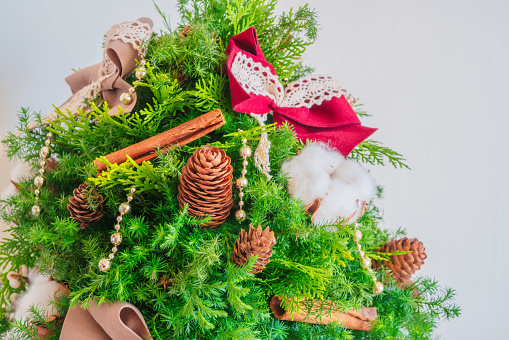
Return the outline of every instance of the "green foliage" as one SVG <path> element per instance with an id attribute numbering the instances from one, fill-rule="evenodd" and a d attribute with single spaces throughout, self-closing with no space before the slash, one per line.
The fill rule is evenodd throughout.
<path id="1" fill-rule="evenodd" d="M 453 303 L 454 294 L 452 290 L 448 288 L 443 288 L 438 285 L 436 280 L 425 277 L 420 277 L 414 284 L 403 289 L 398 287 L 387 287 L 385 292 L 379 296 L 374 300 L 374 306 L 376 306 L 379 316 L 373 328 L 372 332 L 355 332 L 356 338 L 363 339 L 406 339 L 410 340 L 425 339 L 435 339 L 433 332 L 439 324 L 437 323 L 439 316 L 447 319 L 459 316 L 459 307 Z M 414 290 L 419 291 L 418 297 Z"/>
<path id="2" fill-rule="evenodd" d="M 402 255 L 409 253 L 412 253 L 412 251 L 402 251 L 398 250 L 391 253 L 375 252 L 365 252 L 366 256 L 369 257 L 374 260 L 379 261 L 391 261 L 391 256 L 395 256 Z"/>
<path id="3" fill-rule="evenodd" d="M 166 181 L 179 176 L 183 162 L 179 160 L 177 156 L 173 154 L 168 154 L 164 156 L 173 160 L 173 162 L 166 162 L 171 167 L 155 167 L 150 161 L 145 161 L 139 166 L 131 157 L 127 156 L 127 161 L 119 165 L 110 163 L 104 156 L 98 160 L 107 166 L 107 169 L 101 176 L 88 178 L 91 182 L 100 187 L 111 188 L 118 186 L 122 186 L 128 189 L 135 187 L 139 193 L 149 190 L 163 191 L 167 185 Z"/>
<path id="4" fill-rule="evenodd" d="M 353 339 L 431 339 L 439 319 L 459 316 L 459 309 L 453 302 L 454 290 L 440 288 L 435 280 L 423 278 L 404 290 L 395 286 L 393 280 L 382 272 L 377 274 L 387 285 L 382 295 L 374 295 L 371 274 L 361 266 L 361 257 L 353 238 L 354 228 L 342 221 L 316 227 L 304 212 L 302 203 L 287 194 L 288 179 L 280 173 L 281 165 L 304 147 L 288 123 L 278 128 L 273 124 L 260 127 L 255 119 L 232 110 L 228 77 L 223 71 L 226 47 L 231 37 L 252 26 L 256 27 L 262 50 L 283 82 L 291 81 L 310 72 L 299 60 L 306 49 L 317 37 L 316 13 L 307 6 L 275 15 L 276 0 L 179 0 L 177 5 L 183 19 L 174 31 L 167 20 L 167 31 L 156 35 L 148 42 L 146 76 L 140 81 L 136 81 L 137 103 L 132 113 L 119 112 L 111 117 L 107 103 L 91 102 L 88 110 L 75 113 L 57 111 L 58 117 L 48 125 L 30 131 L 30 121 L 41 122 L 41 115 L 26 109 L 20 111 L 18 133 L 10 133 L 3 142 L 10 158 L 18 158 L 32 164 L 35 172 L 46 134 L 51 131 L 55 136 L 51 146 L 60 164 L 45 174 L 49 186 L 42 189 L 38 200 L 42 211 L 39 217 L 30 217 L 30 210 L 36 201 L 32 177 L 18 179 L 18 191 L 1 201 L 1 218 L 12 226 L 8 231 L 12 236 L 0 242 L 0 266 L 4 272 L 18 269 L 20 265 L 37 266 L 42 272 L 67 285 L 71 291 L 70 300 L 62 304 L 62 309 L 82 303 L 85 307 L 93 300 L 100 303 L 116 300 L 134 303 L 142 312 L 154 339 Z M 186 206 L 180 207 L 177 198 L 180 173 L 190 153 L 206 144 L 223 148 L 231 159 L 234 179 L 240 177 L 243 166 L 239 152 L 244 136 L 253 151 L 264 131 L 271 142 L 270 157 L 272 178 L 270 182 L 250 161 L 247 167 L 249 186 L 243 191 L 248 220 L 240 224 L 231 215 L 218 229 L 203 229 L 210 216 L 202 219 L 189 217 Z M 158 150 L 155 161 L 138 164 L 128 157 L 123 164 L 111 164 L 104 156 L 177 126 L 213 109 L 220 109 L 225 117 L 226 125 L 187 145 Z M 317 316 L 330 312 L 331 308 L 344 310 L 375 306 L 379 315 L 372 332 L 349 331 L 338 324 L 325 326 L 275 320 L 271 314 L 268 303 L 273 294 L 282 297 L 284 307 L 291 313 L 297 312 L 300 300 L 310 304 L 319 300 L 331 301 L 310 313 Z M 243 267 L 232 264 L 232 250 L 241 228 L 247 230 L 249 225 L 270 226 L 277 239 L 270 262 L 261 273 L 251 274 L 258 257 L 252 255 Z M 86 182 L 104 197 L 103 218 L 83 230 L 69 215 L 67 205 L 74 189 Z M 367 255 L 379 261 L 393 255 L 372 252 L 392 237 L 402 234 L 401 230 L 393 232 L 379 228 L 382 213 L 372 204 L 358 223 L 363 234 L 362 245 Z M 351 153 L 352 158 L 366 163 L 409 168 L 400 154 L 374 141 L 364 141 Z M 126 200 L 126 192 L 133 186 L 137 188 L 130 215 L 121 220 L 122 240 L 109 271 L 101 273 L 97 262 L 111 250 L 110 236 L 116 221 L 118 205 Z M 25 285 L 13 290 L 3 275 L 0 295 L 2 330 L 12 327 L 17 340 L 33 336 L 33 322 L 8 324 L 6 317 L 10 294 L 23 292 Z M 103 162 L 108 169 L 98 176 L 93 160 Z M 55 331 L 54 339 L 58 337 L 59 324 L 44 324 Z M 354 108 L 359 116 L 367 116 L 360 104 Z M 237 197 L 238 189 L 233 186 L 233 196 Z M 35 320 L 41 320 L 34 309 Z M 239 208 L 235 203 L 232 213 Z"/>
<path id="5" fill-rule="evenodd" d="M 394 151 L 389 148 L 383 146 L 382 143 L 372 140 L 365 140 L 358 145 L 351 153 L 349 157 L 358 161 L 375 165 L 380 165 L 384 166 L 385 158 L 392 166 L 397 167 L 410 169 L 408 165 L 405 164 L 405 160 L 402 155 Z"/>

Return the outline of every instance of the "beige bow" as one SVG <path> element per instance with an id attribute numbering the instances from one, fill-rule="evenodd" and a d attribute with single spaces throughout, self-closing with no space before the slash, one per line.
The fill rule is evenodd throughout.
<path id="1" fill-rule="evenodd" d="M 151 37 L 153 23 L 151 19 L 145 17 L 132 21 L 128 21 L 115 25 L 108 31 L 104 49 L 102 62 L 77 71 L 66 78 L 73 94 L 59 108 L 64 112 L 68 110 L 76 115 L 79 109 L 87 110 L 89 101 L 101 96 L 108 104 L 110 108 L 109 115 L 115 115 L 121 106 L 127 113 L 132 110 L 136 102 L 136 93 L 131 93 L 132 101 L 126 105 L 120 102 L 121 93 L 128 93 L 131 86 L 123 78 L 131 74 L 137 67 L 136 61 L 142 60 L 145 53 L 143 42 Z M 53 120 L 58 114 L 54 111 L 42 117 L 43 124 Z M 29 124 L 30 131 L 40 125 L 36 121 Z"/>
<path id="2" fill-rule="evenodd" d="M 152 338 L 142 315 L 136 307 L 128 303 L 115 302 L 111 304 L 103 303 L 99 306 L 91 300 L 88 311 L 79 306 L 74 307 L 69 310 L 65 319 L 60 337 L 60 340 L 148 340 Z"/>

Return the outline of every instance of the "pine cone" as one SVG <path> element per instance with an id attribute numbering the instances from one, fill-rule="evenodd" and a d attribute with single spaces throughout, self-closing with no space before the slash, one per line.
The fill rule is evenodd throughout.
<path id="1" fill-rule="evenodd" d="M 211 216 L 212 220 L 203 226 L 207 228 L 213 228 L 217 227 L 223 223 L 229 215 L 233 205 L 232 190 L 233 169 L 230 163 L 230 159 L 223 150 L 208 145 L 195 151 L 193 155 L 189 158 L 186 165 L 183 169 L 178 188 L 178 193 L 177 198 L 181 209 L 184 209 L 185 204 L 189 204 L 188 211 L 191 216 L 200 217 Z"/>
<path id="2" fill-rule="evenodd" d="M 67 206 L 72 218 L 81 223 L 81 228 L 86 228 L 91 223 L 100 220 L 103 215 L 102 208 L 103 196 L 98 193 L 96 189 L 90 188 L 88 184 L 81 184 L 79 187 L 73 190 L 73 197 L 69 197 L 69 203 Z M 95 209 L 91 209 L 88 204 L 89 200 L 93 200 Z"/>
<path id="3" fill-rule="evenodd" d="M 386 243 L 379 249 L 375 250 L 376 252 L 391 253 L 397 251 L 412 251 L 412 253 L 391 256 L 391 261 L 384 261 L 374 264 L 378 267 L 382 265 L 390 269 L 394 278 L 403 286 L 412 283 L 411 276 L 424 264 L 424 260 L 427 256 L 423 244 L 417 238 L 409 239 L 406 237 L 397 240 L 392 239 Z"/>
<path id="4" fill-rule="evenodd" d="M 260 225 L 255 229 L 252 225 L 250 225 L 248 234 L 244 229 L 241 229 L 239 237 L 235 242 L 232 257 L 234 263 L 241 266 L 247 263 L 249 255 L 253 254 L 258 255 L 258 257 L 253 270 L 253 273 L 260 273 L 265 267 L 270 260 L 269 258 L 272 256 L 272 248 L 276 243 L 276 239 L 274 236 L 274 232 L 270 231 L 270 227 L 265 228 L 263 231 Z"/>

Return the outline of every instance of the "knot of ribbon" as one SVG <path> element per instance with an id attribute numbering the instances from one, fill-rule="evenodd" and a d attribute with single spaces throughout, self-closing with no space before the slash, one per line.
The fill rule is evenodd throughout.
<path id="1" fill-rule="evenodd" d="M 103 53 L 103 59 L 100 63 L 78 70 L 65 79 L 71 88 L 72 94 L 59 108 L 63 111 L 69 110 L 76 115 L 78 108 L 86 110 L 88 101 L 100 96 L 107 102 L 110 108 L 109 115 L 117 114 L 120 106 L 126 112 L 131 112 L 136 102 L 136 93 L 131 94 L 133 100 L 127 104 L 123 104 L 120 99 L 121 93 L 127 93 L 131 87 L 123 78 L 134 72 L 137 66 L 136 61 L 144 59 L 145 49 L 143 42 L 151 37 L 153 23 L 151 19 L 144 17 L 137 20 L 124 22 L 115 25 L 108 31 Z M 58 114 L 54 111 L 44 116 L 42 120 L 46 122 L 52 121 Z M 39 126 L 35 123 L 31 123 L 30 130 Z"/>
<path id="2" fill-rule="evenodd" d="M 377 129 L 362 126 L 358 117 L 352 107 L 355 103 L 355 98 L 331 77 L 318 75 L 304 77 L 296 81 L 287 84 L 286 88 L 282 85 L 272 65 L 267 62 L 259 45 L 255 29 L 252 27 L 231 38 L 226 53 L 228 54 L 227 69 L 230 85 L 233 109 L 238 112 L 253 114 L 266 114 L 272 112 L 274 121 L 279 126 L 286 122 L 293 126 L 298 138 L 304 142 L 308 139 L 321 141 L 336 149 L 346 157 L 358 144 L 374 133 Z"/>
<path id="3" fill-rule="evenodd" d="M 69 310 L 65 319 L 60 337 L 60 340 L 86 340 L 90 339 L 99 340 L 115 340 L 119 339 L 126 340 L 148 340 L 152 338 L 142 315 L 136 307 L 128 303 L 115 302 L 111 304 L 103 303 L 99 306 L 91 300 L 88 311 L 80 306 L 73 307 Z"/>

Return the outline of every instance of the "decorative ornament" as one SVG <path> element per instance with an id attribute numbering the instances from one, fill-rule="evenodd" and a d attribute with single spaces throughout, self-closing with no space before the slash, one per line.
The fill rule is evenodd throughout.
<path id="1" fill-rule="evenodd" d="M 120 164 L 125 162 L 128 156 L 132 158 L 137 164 L 154 159 L 157 155 L 158 150 L 163 150 L 173 145 L 183 146 L 215 130 L 226 123 L 225 119 L 220 110 L 216 109 L 200 116 L 194 119 L 162 133 L 130 146 L 105 156 L 106 160 L 113 164 Z M 94 163 L 97 169 L 99 175 L 108 168 L 100 159 L 95 159 Z"/>
<path id="2" fill-rule="evenodd" d="M 11 271 L 7 274 L 7 278 L 9 282 L 9 286 L 14 289 L 16 289 L 20 288 L 21 284 L 20 280 L 24 282 L 25 284 L 28 283 L 28 276 L 29 270 L 27 266 L 25 265 L 21 265 L 18 272 L 12 271 Z M 15 302 L 13 301 L 13 296 L 11 295 L 11 302 Z"/>
<path id="3" fill-rule="evenodd" d="M 271 146 L 271 142 L 268 138 L 268 132 L 263 132 L 260 137 L 259 142 L 254 154 L 254 159 L 255 167 L 259 169 L 267 178 L 269 181 L 272 177 L 270 174 L 270 159 L 269 154 Z M 262 115 L 251 114 L 258 122 L 260 126 L 264 126 L 267 119 L 268 114 Z"/>
<path id="4" fill-rule="evenodd" d="M 100 260 L 98 266 L 101 271 L 106 271 L 110 269 L 111 263 L 118 249 L 117 247 L 122 241 L 122 235 L 120 232 L 120 223 L 123 219 L 123 216 L 128 213 L 131 209 L 130 203 L 133 199 L 133 196 L 136 191 L 136 187 L 132 187 L 129 191 L 129 193 L 127 197 L 127 201 L 120 204 L 118 209 L 120 214 L 117 218 L 117 222 L 114 227 L 116 232 L 111 235 L 111 243 L 114 245 L 112 249 L 112 253 L 109 254 L 108 258 L 104 258 Z"/>
<path id="5" fill-rule="evenodd" d="M 273 231 L 270 231 L 270 227 L 267 226 L 263 231 L 260 224 L 256 229 L 250 224 L 248 233 L 243 229 L 241 229 L 239 237 L 235 242 L 232 255 L 232 261 L 237 265 L 242 266 L 246 264 L 250 255 L 257 255 L 258 257 L 254 267 L 252 273 L 260 273 L 270 261 L 273 251 L 272 247 L 276 244 L 276 239 Z"/>
<path id="6" fill-rule="evenodd" d="M 368 270 L 370 276 L 375 288 L 374 287 L 373 294 L 380 294 L 383 292 L 384 288 L 383 284 L 378 281 L 371 266 L 371 259 L 365 256 L 365 254 L 359 241 L 362 239 L 362 232 L 358 229 L 358 225 L 359 224 L 355 223 L 354 228 L 354 240 L 356 244 L 357 249 L 361 258 L 361 266 L 367 270 Z"/>
<path id="7" fill-rule="evenodd" d="M 398 251 L 410 251 L 412 252 L 400 255 L 390 255 L 390 261 L 382 261 L 381 263 L 375 262 L 375 266 L 379 267 L 383 266 L 391 270 L 391 274 L 401 287 L 407 286 L 412 283 L 411 277 L 424 263 L 424 261 L 427 257 L 423 243 L 415 238 L 409 239 L 406 237 L 397 240 L 392 239 L 386 243 L 379 249 L 375 250 L 376 252 L 391 253 Z"/>
<path id="8" fill-rule="evenodd" d="M 145 48 L 142 43 L 151 37 L 153 22 L 148 18 L 142 18 L 132 21 L 126 21 L 115 25 L 108 31 L 104 46 L 103 59 L 101 63 L 78 70 L 66 78 L 66 82 L 70 85 L 73 95 L 60 106 L 60 110 L 64 111 L 68 110 L 73 113 L 77 114 L 79 109 L 86 110 L 90 101 L 100 95 L 109 104 L 111 116 L 117 114 L 120 105 L 125 112 L 130 112 L 136 103 L 136 94 L 128 92 L 131 87 L 123 78 L 134 72 L 137 66 L 136 60 L 144 60 Z M 58 113 L 54 111 L 41 118 L 43 123 L 53 121 Z M 122 102 L 119 97 L 124 93 L 129 93 L 131 99 Z M 29 126 L 30 131 L 39 126 L 38 122 L 32 122 Z"/>
<path id="9" fill-rule="evenodd" d="M 301 200 L 310 214 L 312 222 L 316 225 L 321 225 L 333 223 L 341 219 L 345 220 L 349 223 L 355 222 L 364 214 L 367 203 L 371 201 L 376 192 L 376 187 L 374 181 L 368 171 L 355 161 L 350 159 L 345 159 L 341 154 L 321 143 L 308 143 L 299 154 L 283 164 L 280 171 L 288 177 L 288 192 L 291 197 Z"/>
<path id="10" fill-rule="evenodd" d="M 135 91 L 138 84 L 133 85 L 135 86 L 129 88 L 127 92 L 122 93 L 119 98 L 120 102 L 124 105 L 129 105 L 133 102 L 134 98 Z M 140 64 L 141 66 L 137 69 L 135 74 L 138 81 L 142 81 L 140 80 L 145 76 L 146 72 L 146 67 L 145 69 L 146 62 L 145 60 L 141 60 Z"/>
<path id="11" fill-rule="evenodd" d="M 201 217 L 209 216 L 213 218 L 202 227 L 209 228 L 215 228 L 222 224 L 229 215 L 233 204 L 232 191 L 232 176 L 233 169 L 230 163 L 230 159 L 222 149 L 206 145 L 193 153 L 182 170 L 177 198 L 181 210 L 188 203 L 188 212 L 190 216 Z"/>
<path id="12" fill-rule="evenodd" d="M 336 149 L 346 157 L 354 147 L 371 135 L 376 129 L 362 126 L 359 119 L 352 106 L 355 102 L 354 97 L 334 80 L 326 76 L 308 76 L 288 84 L 285 88 L 280 82 L 272 65 L 267 62 L 259 45 L 255 29 L 252 27 L 231 38 L 226 54 L 229 54 L 227 65 L 233 107 L 235 111 L 252 114 L 266 114 L 272 112 L 275 121 L 279 126 L 286 122 L 293 126 L 298 138 L 304 142 L 309 139 L 321 141 Z"/>
<path id="13" fill-rule="evenodd" d="M 104 303 L 97 305 L 96 301 L 91 300 L 85 309 L 81 304 L 70 309 L 66 315 L 60 336 L 60 340 L 84 340 L 95 339 L 104 340 L 111 339 L 134 340 L 148 340 L 152 338 L 143 316 L 139 310 L 134 305 L 123 302 Z"/>
<path id="14" fill-rule="evenodd" d="M 291 314 L 282 307 L 282 299 L 277 296 L 273 296 L 270 302 L 270 308 L 274 316 L 279 320 L 299 322 L 305 322 L 315 324 L 321 324 L 328 325 L 332 323 L 339 323 L 348 329 L 355 330 L 370 331 L 372 328 L 372 323 L 377 317 L 377 311 L 375 307 L 365 307 L 358 310 L 339 311 L 335 306 L 333 302 L 327 300 L 323 301 L 316 301 L 309 309 L 309 304 L 302 300 L 298 301 L 300 309 L 293 314 Z"/>
<path id="15" fill-rule="evenodd" d="M 37 175 L 34 180 L 34 184 L 36 188 L 34 191 L 36 204 L 31 208 L 31 215 L 37 218 L 40 214 L 41 210 L 39 203 L 39 197 L 41 188 L 45 185 L 46 180 L 44 176 L 45 170 L 47 166 L 47 160 L 51 155 L 51 139 L 53 135 L 50 131 L 46 136 L 45 145 L 41 148 L 39 153 L 40 159 L 39 164 L 40 168 Z"/>
<path id="16" fill-rule="evenodd" d="M 79 187 L 73 190 L 73 197 L 70 197 L 67 207 L 73 219 L 81 223 L 80 226 L 83 230 L 91 223 L 98 221 L 102 218 L 103 214 L 103 196 L 98 193 L 96 189 L 92 188 L 87 184 L 81 184 Z M 89 205 L 93 201 L 93 206 Z"/>
<path id="17" fill-rule="evenodd" d="M 248 181 L 245 176 L 247 173 L 247 168 L 248 162 L 246 159 L 250 157 L 252 152 L 250 147 L 246 145 L 247 141 L 246 137 L 242 137 L 242 141 L 243 145 L 240 150 L 240 155 L 243 159 L 243 168 L 241 171 L 241 177 L 236 180 L 236 186 L 239 190 L 238 197 L 239 195 L 239 205 L 238 203 L 240 209 L 235 212 L 235 217 L 240 223 L 246 219 L 246 213 L 243 209 L 244 203 L 243 199 L 244 195 L 243 189 L 248 186 Z M 243 132 L 240 129 L 239 132 Z"/>

